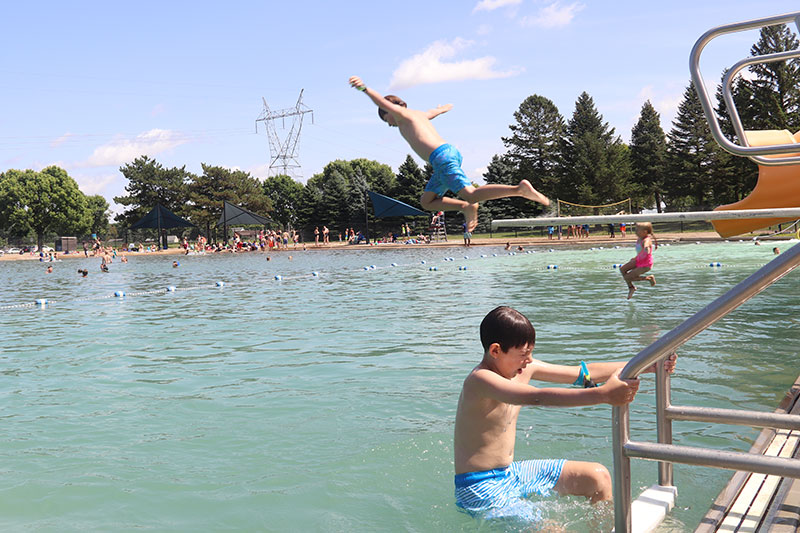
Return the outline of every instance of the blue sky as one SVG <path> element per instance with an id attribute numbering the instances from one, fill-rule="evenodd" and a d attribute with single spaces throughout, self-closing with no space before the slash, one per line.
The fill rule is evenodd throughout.
<path id="1" fill-rule="evenodd" d="M 426 2 L 316 2 L 296 0 L 289 2 L 5 2 L 0 40 L 0 171 L 10 168 L 43 168 L 54 163 L 65 168 L 86 194 L 103 194 L 113 205 L 112 196 L 124 194 L 125 181 L 118 168 L 143 153 L 170 167 L 183 165 L 197 173 L 203 163 L 247 170 L 260 179 L 267 176 L 270 153 L 264 127 L 255 134 L 255 120 L 262 110 L 262 96 L 274 110 L 293 107 L 301 90 L 314 118 L 306 114 L 299 146 L 302 182 L 335 159 L 370 158 L 397 167 L 410 151 L 395 130 L 380 122 L 369 99 L 347 86 L 349 75 L 358 75 L 379 92 L 400 94 L 412 107 L 425 109 L 452 102 L 454 109 L 434 121 L 442 136 L 463 151 L 465 172 L 478 183 L 492 156 L 505 151 L 500 137 L 508 135 L 514 112 L 526 97 L 536 93 L 552 99 L 567 120 L 581 91 L 587 91 L 606 120 L 626 142 L 646 98 L 661 112 L 662 125 L 667 132 L 689 80 L 688 55 L 696 39 L 710 27 L 798 10 L 798 2 L 781 0 L 634 1 L 477 0 Z M 756 31 L 720 37 L 707 47 L 701 64 L 706 81 L 716 83 L 724 68 L 749 55 Z"/>

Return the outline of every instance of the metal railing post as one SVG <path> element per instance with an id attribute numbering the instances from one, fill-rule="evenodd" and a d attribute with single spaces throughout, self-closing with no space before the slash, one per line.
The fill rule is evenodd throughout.
<path id="1" fill-rule="evenodd" d="M 670 376 L 664 369 L 662 364 L 657 364 L 656 371 L 656 406 L 657 440 L 659 444 L 672 444 L 672 420 L 667 417 L 667 410 L 671 405 L 671 383 Z M 673 464 L 669 462 L 658 462 L 658 484 L 662 486 L 673 486 Z"/>
<path id="2" fill-rule="evenodd" d="M 631 505 L 632 501 L 631 488 L 631 476 L 630 461 L 624 449 L 630 438 L 629 429 L 629 409 L 628 405 L 612 408 L 613 444 L 613 461 L 614 465 L 613 480 L 613 495 L 615 506 L 615 533 L 630 533 L 632 525 L 631 518 Z"/>

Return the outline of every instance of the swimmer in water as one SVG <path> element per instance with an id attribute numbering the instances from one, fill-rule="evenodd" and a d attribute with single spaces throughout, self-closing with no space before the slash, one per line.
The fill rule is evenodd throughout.
<path id="1" fill-rule="evenodd" d="M 602 362 L 565 365 L 549 363 L 531 358 L 536 336 L 535 329 L 524 315 L 509 307 L 497 307 L 485 317 L 480 326 L 480 338 L 484 350 L 482 360 L 464 380 L 457 408 L 454 433 L 455 496 L 457 505 L 486 519 L 507 517 L 535 522 L 537 514 L 534 503 L 526 498 L 531 495 L 546 495 L 553 491 L 563 495 L 583 496 L 593 503 L 612 500 L 612 481 L 608 470 L 600 463 L 559 459 L 513 460 L 518 417 L 522 406 L 576 407 L 603 404 L 618 406 L 629 404 L 634 398 L 639 386 L 639 379 L 621 380 L 618 375 L 627 362 Z M 577 388 L 555 387 L 540 388 L 530 384 L 532 380 L 566 385 L 572 384 Z M 663 361 L 664 369 L 670 373 L 674 371 L 677 356 L 672 354 Z M 655 364 L 645 371 L 655 371 Z"/>

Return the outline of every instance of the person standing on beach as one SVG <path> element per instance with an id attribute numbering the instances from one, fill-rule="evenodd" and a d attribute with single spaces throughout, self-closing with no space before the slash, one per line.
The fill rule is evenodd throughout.
<path id="1" fill-rule="evenodd" d="M 314 230 L 315 246 L 319 246 L 319 234 L 320 234 L 318 226 L 315 226 Z"/>
<path id="2" fill-rule="evenodd" d="M 514 196 L 523 197 L 546 206 L 550 204 L 549 199 L 534 189 L 527 180 L 522 180 L 517 185 L 487 184 L 480 187 L 474 187 L 461 168 L 462 157 L 459 151 L 453 146 L 445 142 L 432 125 L 430 120 L 452 109 L 452 104 L 442 105 L 427 111 L 408 109 L 405 102 L 395 95 L 382 96 L 373 89 L 367 87 L 359 76 L 353 76 L 348 80 L 351 86 L 365 93 L 378 107 L 378 114 L 389 126 L 397 127 L 403 137 L 420 157 L 431 163 L 434 171 L 420 200 L 422 207 L 430 211 L 459 211 L 464 214 L 469 233 L 474 231 L 478 223 L 478 202 Z M 443 196 L 449 190 L 456 194 L 460 199 Z"/>

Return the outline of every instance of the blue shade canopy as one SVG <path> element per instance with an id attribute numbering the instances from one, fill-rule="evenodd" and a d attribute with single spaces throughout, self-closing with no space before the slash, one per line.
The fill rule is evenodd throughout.
<path id="1" fill-rule="evenodd" d="M 403 216 L 428 216 L 428 213 L 397 200 L 368 190 L 374 209 L 374 215 L 378 217 Z"/>
<path id="2" fill-rule="evenodd" d="M 177 227 L 196 227 L 192 223 L 176 215 L 160 204 L 157 204 L 148 214 L 130 226 L 130 229 L 145 228 L 152 228 L 167 229 Z"/>
<path id="3" fill-rule="evenodd" d="M 266 225 L 274 221 L 270 219 L 256 214 L 228 202 L 224 200 L 224 207 L 223 212 L 217 224 L 219 226 L 226 225 Z"/>

